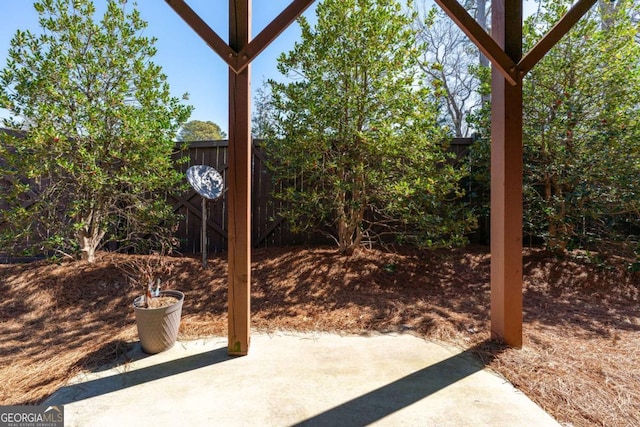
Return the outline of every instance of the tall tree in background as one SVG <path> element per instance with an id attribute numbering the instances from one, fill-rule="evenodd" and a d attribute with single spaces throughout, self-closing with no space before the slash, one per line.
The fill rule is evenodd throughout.
<path id="1" fill-rule="evenodd" d="M 95 251 L 106 236 L 114 240 L 143 243 L 170 237 L 172 210 L 165 202 L 164 193 L 174 188 L 181 179 L 172 162 L 173 138 L 179 128 L 189 117 L 191 109 L 170 95 L 169 87 L 160 67 L 150 61 L 155 53 L 154 40 L 140 35 L 147 25 L 135 8 L 129 11 L 126 0 L 109 0 L 103 18 L 94 22 L 95 7 L 90 0 L 43 0 L 35 3 L 42 31 L 39 35 L 26 31 L 17 31 L 11 43 L 6 68 L 0 73 L 0 106 L 11 111 L 12 119 L 3 121 L 5 126 L 26 131 L 26 138 L 4 138 L 0 155 L 6 162 L 2 174 L 14 184 L 1 187 L 2 198 L 11 206 L 2 212 L 1 222 L 10 225 L 2 244 L 5 250 L 10 243 L 27 240 L 38 245 L 38 249 L 52 249 L 66 253 L 80 249 L 84 260 L 93 261 Z M 35 198 L 31 206 L 24 208 L 22 201 L 27 192 Z M 40 193 L 33 185 L 42 184 Z"/>
<path id="2" fill-rule="evenodd" d="M 450 126 L 452 135 L 456 137 L 467 137 L 472 130 L 466 120 L 473 111 L 489 100 L 479 94 L 480 74 L 484 67 L 485 73 L 489 65 L 488 60 L 470 40 L 450 19 L 439 7 L 433 6 L 427 9 L 424 1 L 415 5 L 417 13 L 414 22 L 419 41 L 424 47 L 420 63 L 428 81 L 432 84 L 442 103 L 442 120 Z M 467 0 L 463 5 L 476 19 L 483 28 L 487 29 L 487 0 Z"/>
<path id="3" fill-rule="evenodd" d="M 390 0 L 326 0 L 317 6 L 318 21 L 313 29 L 304 17 L 300 19 L 302 37 L 292 51 L 280 57 L 278 67 L 281 73 L 294 78 L 292 83 L 269 82 L 271 97 L 260 115 L 268 140 L 266 146 L 276 179 L 287 186 L 281 197 L 287 202 L 285 216 L 300 229 L 323 228 L 334 237 L 341 252 L 351 252 L 366 237 L 378 231 L 405 229 L 404 237 L 428 245 L 444 245 L 461 240 L 470 223 L 451 201 L 461 194 L 458 183 L 463 173 L 452 166 L 446 151 L 446 136 L 437 122 L 437 107 L 429 90 L 420 84 L 418 61 L 419 52 L 411 25 L 413 17 L 401 14 L 400 3 Z M 366 211 L 373 212 L 375 225 L 365 219 Z"/>
<path id="4" fill-rule="evenodd" d="M 179 131 L 177 140 L 181 142 L 196 141 L 202 141 L 221 140 L 226 138 L 226 133 L 222 131 L 219 125 L 211 121 L 191 120 L 183 125 L 180 131 Z"/>
<path id="5" fill-rule="evenodd" d="M 271 121 L 274 117 L 273 106 L 271 102 L 271 94 L 269 90 L 268 83 L 263 82 L 263 86 L 258 88 L 254 100 L 254 106 L 252 118 L 252 126 L 251 133 L 253 138 L 264 139 L 268 136 Z"/>

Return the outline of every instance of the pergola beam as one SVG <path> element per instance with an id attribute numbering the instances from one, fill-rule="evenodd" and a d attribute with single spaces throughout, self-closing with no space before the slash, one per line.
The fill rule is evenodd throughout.
<path id="1" fill-rule="evenodd" d="M 526 56 L 522 58 L 522 0 L 492 0 L 492 36 L 488 40 L 488 35 L 456 0 L 434 0 L 478 47 L 492 63 L 491 164 L 491 335 L 515 347 L 521 347 L 522 343 L 522 196 L 523 150 L 522 130 L 523 120 L 522 79 L 578 21 L 595 4 L 596 0 L 579 0 L 561 19 L 531 50 Z"/>
<path id="2" fill-rule="evenodd" d="M 591 8 L 595 4 L 597 0 L 579 0 L 533 48 L 527 53 L 517 65 L 518 70 L 524 75 L 528 72 L 544 57 L 553 46 L 557 44 L 564 35 L 573 28 L 573 27 Z"/>
<path id="3" fill-rule="evenodd" d="M 236 72 L 240 72 L 257 56 L 274 40 L 313 3 L 315 0 L 294 0 L 251 41 L 248 45 L 239 52 L 237 58 L 237 63 L 235 67 Z"/>
<path id="4" fill-rule="evenodd" d="M 193 29 L 209 47 L 213 50 L 233 69 L 236 67 L 236 52 L 214 31 L 202 20 L 200 16 L 187 5 L 184 0 L 165 0 L 170 7 Z"/>
<path id="5" fill-rule="evenodd" d="M 522 0 L 492 0 L 492 36 L 490 37 L 456 0 L 435 0 L 471 39 L 492 63 L 491 130 L 491 307 L 491 336 L 515 347 L 522 347 L 522 182 L 523 160 L 522 153 L 522 74 L 515 68 L 522 55 Z"/>
<path id="6" fill-rule="evenodd" d="M 184 0 L 165 0 L 170 6 L 201 38 L 211 48 L 221 57 L 234 72 L 241 73 L 252 61 L 315 1 L 313 0 L 294 0 L 252 40 L 238 50 L 231 47 L 214 31 L 201 18 Z"/>
<path id="7" fill-rule="evenodd" d="M 252 162 L 250 113 L 250 62 L 257 56 L 312 4 L 314 0 L 295 0 L 268 25 L 255 39 L 251 41 L 251 0 L 229 0 L 229 42 L 228 46 L 183 0 L 165 0 L 170 6 L 229 66 L 229 143 L 227 177 L 228 237 L 228 355 L 241 356 L 248 354 L 250 341 L 250 294 L 251 272 L 251 166 Z"/>
<path id="8" fill-rule="evenodd" d="M 522 88 L 520 77 L 515 85 L 509 84 L 501 73 L 494 66 L 492 73 L 491 146 L 491 337 L 502 340 L 507 344 L 514 347 L 522 347 L 522 211 L 523 195 L 522 183 L 523 165 L 522 129 L 523 119 Z M 522 54 L 522 0 L 492 0 L 492 36 L 504 51 L 514 62 L 518 62 Z"/>
<path id="9" fill-rule="evenodd" d="M 511 85 L 517 85 L 518 80 L 516 64 L 496 42 L 456 0 L 434 0 L 476 45 L 480 50 L 491 62 L 495 68 L 499 70 Z"/>
<path id="10" fill-rule="evenodd" d="M 251 166 L 250 91 L 250 67 L 246 66 L 241 72 L 236 72 L 231 66 L 229 70 L 229 138 L 227 182 L 228 188 L 227 200 L 228 210 L 228 355 L 241 356 L 248 354 L 250 339 L 250 294 L 251 272 Z M 251 24 L 251 0 L 229 0 L 229 32 L 230 48 L 237 52 L 249 45 Z"/>

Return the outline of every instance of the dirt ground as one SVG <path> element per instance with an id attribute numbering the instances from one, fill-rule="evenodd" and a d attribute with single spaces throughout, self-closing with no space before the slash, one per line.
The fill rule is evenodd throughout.
<path id="1" fill-rule="evenodd" d="M 539 249 L 524 250 L 524 348 L 511 350 L 489 340 L 490 260 L 487 247 L 469 247 L 462 249 L 432 251 L 398 248 L 393 252 L 372 249 L 359 251 L 351 257 L 337 255 L 332 248 L 286 248 L 254 250 L 252 262 L 252 328 L 259 330 L 333 331 L 342 333 L 405 332 L 471 349 L 492 369 L 501 374 L 566 426 L 640 426 L 640 274 L 628 270 L 630 259 L 618 256 L 600 257 L 577 251 L 558 259 Z M 143 290 L 126 277 L 127 265 L 149 262 L 147 257 L 104 253 L 93 266 L 76 261 L 46 262 L 0 266 L 0 322 L 1 326 L 0 357 L 0 405 L 37 404 L 80 371 L 94 369 L 121 355 L 137 338 L 132 302 Z M 179 339 L 216 335 L 226 336 L 227 273 L 225 256 L 209 258 L 209 267 L 203 271 L 198 257 L 171 257 L 163 267 L 170 278 L 167 288 L 179 289 L 186 294 Z"/>

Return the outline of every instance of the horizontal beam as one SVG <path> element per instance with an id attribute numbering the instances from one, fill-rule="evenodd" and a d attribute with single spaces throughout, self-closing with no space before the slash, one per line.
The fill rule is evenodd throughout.
<path id="1" fill-rule="evenodd" d="M 456 0 L 434 0 L 474 43 L 511 85 L 517 85 L 519 81 L 517 74 L 516 64 L 514 60 L 508 56 L 502 48 L 498 44 Z"/>
<path id="2" fill-rule="evenodd" d="M 552 47 L 558 43 L 561 39 L 591 8 L 595 4 L 597 0 L 579 0 L 533 48 L 527 53 L 517 65 L 518 70 L 525 75 L 528 72 L 547 54 Z"/>

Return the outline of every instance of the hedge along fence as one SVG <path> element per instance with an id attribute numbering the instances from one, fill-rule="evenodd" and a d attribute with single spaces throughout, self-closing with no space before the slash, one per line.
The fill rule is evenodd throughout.
<path id="1" fill-rule="evenodd" d="M 29 180 L 25 178 L 4 176 L 0 175 L 0 187 L 6 188 L 15 185 L 16 180 L 29 184 L 30 190 L 21 195 L 20 202 L 23 208 L 28 209 L 37 202 L 39 194 L 47 184 L 46 182 Z M 5 253 L 5 248 L 0 247 L 0 264 L 16 262 L 26 262 L 43 258 L 45 255 L 40 255 L 27 257 L 23 256 L 12 256 Z M 24 138 L 26 132 L 0 128 L 0 134 L 5 134 L 11 137 Z M 6 200 L 0 198 L 0 211 L 9 208 Z M 0 231 L 9 225 L 6 221 L 0 221 Z M 0 157 L 0 167 L 4 168 L 6 166 L 5 159 Z M 38 227 L 38 224 L 34 224 L 33 227 Z"/>
<path id="2" fill-rule="evenodd" d="M 294 235 L 285 225 L 285 220 L 278 215 L 281 205 L 280 201 L 273 199 L 272 183 L 263 152 L 259 147 L 261 140 L 253 142 L 252 179 L 252 242 L 254 246 L 283 246 L 299 244 L 309 241 L 309 236 Z M 175 157 L 187 155 L 188 161 L 177 166 L 184 174 L 190 165 L 202 164 L 214 167 L 223 177 L 225 190 L 221 198 L 215 201 L 207 201 L 207 251 L 211 253 L 227 251 L 227 213 L 226 180 L 228 165 L 228 140 L 200 141 L 188 143 L 187 153 L 181 150 Z M 169 200 L 175 213 L 179 214 L 180 219 L 175 237 L 179 240 L 179 251 L 186 254 L 201 253 L 202 199 L 191 187 L 188 192 L 180 195 L 170 195 Z M 27 209 L 37 202 L 39 194 L 47 184 L 39 182 L 30 182 L 31 190 L 23 195 L 22 206 Z M 40 257 L 18 257 L 5 255 L 0 247 L 0 263 L 26 261 Z M 15 183 L 8 177 L 0 176 L 0 186 L 11 186 Z M 0 128 L 0 132 L 15 136 L 22 137 L 23 133 Z M 113 242 L 104 242 L 109 250 L 117 250 L 118 246 Z M 0 209 L 7 209 L 7 202 L 0 198 Z M 7 223 L 0 223 L 0 229 L 7 226 Z M 183 182 L 186 186 L 186 175 Z"/>
<path id="3" fill-rule="evenodd" d="M 263 140 L 254 140 L 252 150 L 251 230 L 253 247 L 277 247 L 308 243 L 329 243 L 320 235 L 305 235 L 295 234 L 290 231 L 284 219 L 279 214 L 282 202 L 273 197 L 273 192 L 282 188 L 274 188 L 263 150 L 260 148 Z M 206 141 L 190 142 L 187 155 L 189 161 L 179 167 L 184 173 L 190 165 L 204 164 L 215 168 L 223 177 L 225 188 L 222 197 L 215 201 L 207 201 L 207 252 L 211 253 L 227 251 L 227 213 L 226 180 L 228 165 L 228 140 L 219 141 Z M 202 223 L 201 198 L 193 189 L 180 196 L 171 197 L 170 201 L 174 209 L 181 217 L 176 235 L 180 243 L 180 251 L 185 254 L 201 253 L 200 240 Z M 451 141 L 450 151 L 460 158 L 466 157 L 473 138 L 456 138 Z"/>
<path id="4" fill-rule="evenodd" d="M 252 166 L 251 171 L 252 183 L 251 218 L 252 246 L 257 247 L 278 247 L 309 243 L 331 243 L 320 234 L 304 235 L 291 233 L 284 219 L 279 214 L 283 203 L 273 197 L 273 193 L 282 189 L 274 188 L 263 150 L 260 148 L 263 140 L 254 140 L 252 150 Z M 227 214 L 226 181 L 228 166 L 228 140 L 206 141 L 189 142 L 187 152 L 181 151 L 179 155 L 187 155 L 188 161 L 178 166 L 183 173 L 192 165 L 203 164 L 215 168 L 223 177 L 225 189 L 221 198 L 214 201 L 207 201 L 207 252 L 212 253 L 227 251 Z M 201 231 L 202 227 L 201 198 L 192 188 L 183 194 L 168 197 L 175 213 L 181 215 L 175 237 L 179 240 L 179 251 L 185 254 L 201 253 Z M 450 150 L 459 158 L 465 157 L 473 140 L 469 138 L 452 139 Z M 33 183 L 32 191 L 25 195 L 23 205 L 26 209 L 35 202 L 44 183 Z M 7 179 L 0 177 L 0 185 L 13 185 Z M 0 209 L 6 209 L 6 203 L 0 199 Z M 113 250 L 118 249 L 114 244 L 107 244 L 108 248 Z M 20 135 L 6 129 L 0 129 L 3 132 Z M 0 263 L 7 258 L 2 256 L 0 247 Z"/>

